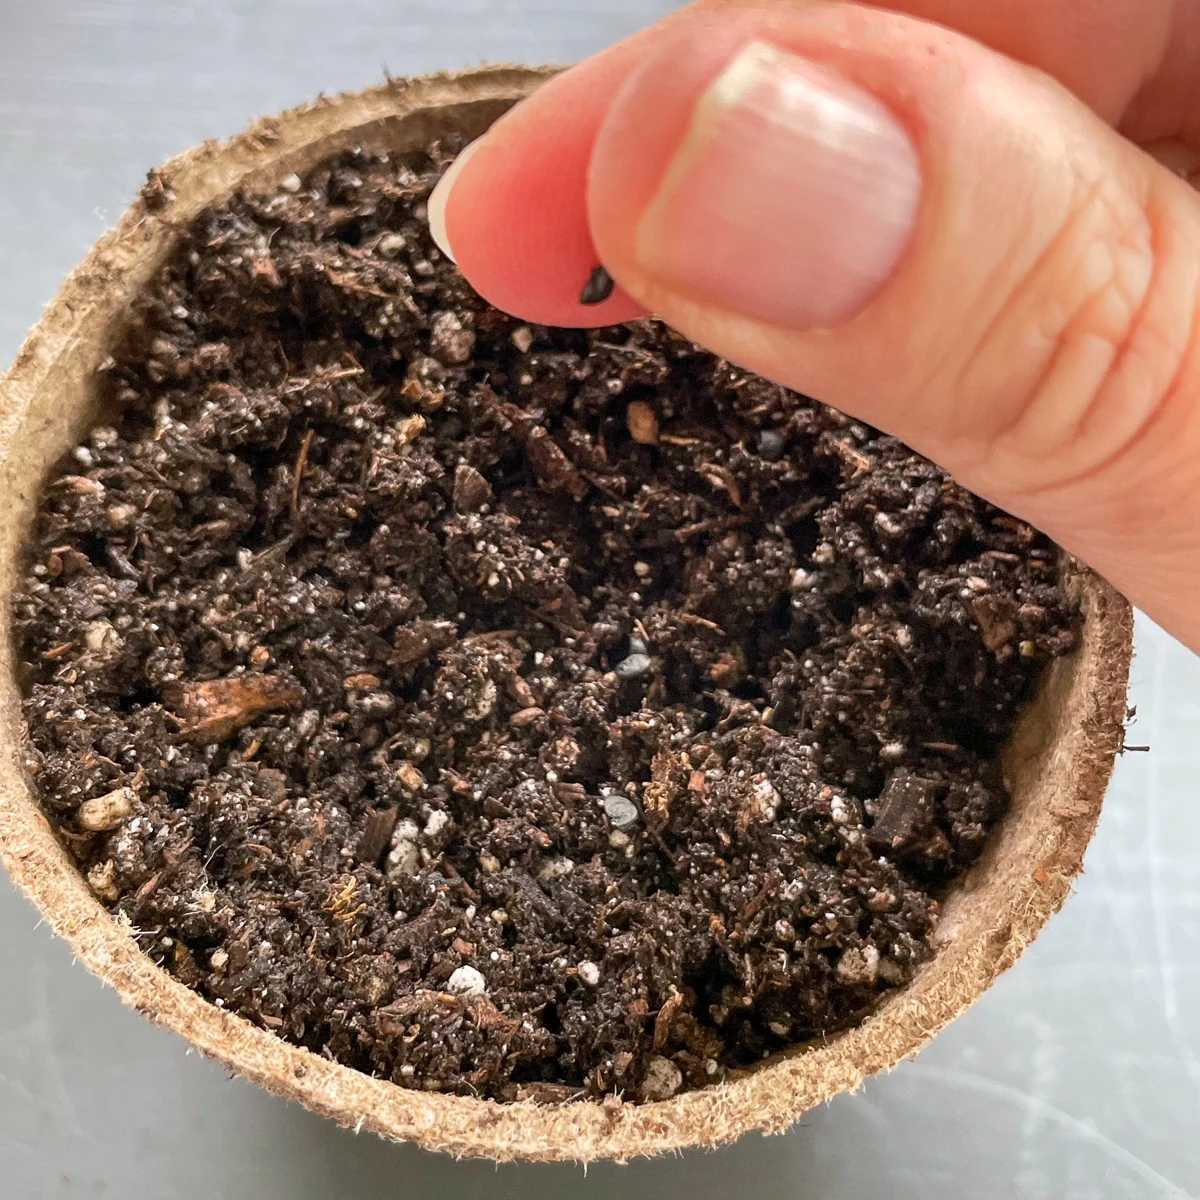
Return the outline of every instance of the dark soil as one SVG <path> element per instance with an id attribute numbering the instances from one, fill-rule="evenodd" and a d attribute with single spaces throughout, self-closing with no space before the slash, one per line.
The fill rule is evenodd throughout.
<path id="1" fill-rule="evenodd" d="M 715 358 L 653 322 L 587 333 L 526 327 L 485 306 L 430 243 L 422 204 L 446 157 L 386 159 L 349 154 L 264 198 L 243 197 L 199 217 L 149 292 L 107 373 L 114 415 L 70 455 L 46 490 L 14 619 L 24 661 L 29 767 L 47 813 L 99 896 L 134 930 L 146 953 L 215 1004 L 341 1062 L 409 1086 L 502 1098 L 659 1097 L 726 1078 L 776 1050 L 853 1023 L 927 959 L 943 890 L 975 859 L 1007 801 L 994 759 L 1046 662 L 1071 647 L 1077 626 L 1051 543 L 966 492 L 897 442 Z"/>

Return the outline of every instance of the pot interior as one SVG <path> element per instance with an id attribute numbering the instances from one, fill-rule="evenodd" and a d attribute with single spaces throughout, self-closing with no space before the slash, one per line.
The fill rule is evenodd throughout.
<path id="1" fill-rule="evenodd" d="M 224 147 L 206 146 L 167 165 L 157 179 L 173 198 L 157 213 L 137 206 L 76 271 L 0 386 L 0 494 L 9 500 L 0 520 L 0 587 L 6 619 L 0 675 L 0 848 L 14 876 L 89 965 L 135 1003 L 235 1069 L 340 1121 L 463 1153 L 558 1158 L 621 1156 L 726 1139 L 754 1126 L 781 1129 L 809 1107 L 911 1053 L 968 1004 L 1011 962 L 1065 895 L 1091 833 L 1119 739 L 1129 648 L 1128 606 L 1091 574 L 1071 568 L 1086 616 L 1083 646 L 1049 668 L 1037 697 L 1026 709 L 1002 762 L 1014 801 L 979 861 L 947 896 L 936 958 L 861 1027 L 768 1061 L 745 1080 L 614 1115 L 587 1101 L 548 1111 L 514 1104 L 502 1118 L 493 1103 L 408 1092 L 318 1059 L 214 1009 L 150 962 L 94 898 L 39 813 L 22 775 L 20 706 L 9 615 L 22 544 L 48 472 L 100 415 L 104 362 L 121 337 L 130 304 L 173 251 L 176 228 L 238 188 L 262 192 L 353 145 L 376 151 L 406 151 L 451 133 L 477 137 L 546 74 L 498 68 L 455 80 L 424 80 L 430 102 L 422 104 L 420 87 L 387 87 L 269 119 Z"/>

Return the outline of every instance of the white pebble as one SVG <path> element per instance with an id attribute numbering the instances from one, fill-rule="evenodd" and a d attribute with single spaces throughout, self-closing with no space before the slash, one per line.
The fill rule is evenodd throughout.
<path id="1" fill-rule="evenodd" d="M 835 795 L 831 801 L 831 818 L 834 824 L 843 826 L 854 823 L 855 814 L 852 808 L 842 796 Z"/>
<path id="2" fill-rule="evenodd" d="M 433 356 L 448 364 L 459 364 L 465 362 L 470 356 L 476 340 L 475 334 L 472 330 L 465 328 L 457 314 L 447 311 L 443 311 L 435 314 L 431 323 L 430 348 Z M 419 269 L 419 265 L 414 265 L 414 269 Z"/>
<path id="3" fill-rule="evenodd" d="M 618 677 L 625 680 L 637 679 L 653 671 L 653 660 L 645 653 L 633 652 L 615 666 L 614 670 Z"/>
<path id="4" fill-rule="evenodd" d="M 122 640 L 113 625 L 106 621 L 101 620 L 88 623 L 84 628 L 84 640 L 87 650 L 94 654 L 107 654 L 120 648 Z"/>
<path id="5" fill-rule="evenodd" d="M 604 796 L 602 803 L 605 813 L 613 827 L 617 830 L 622 831 L 632 828 L 637 825 L 640 815 L 637 806 L 627 798 L 616 793 L 611 792 Z"/>
<path id="6" fill-rule="evenodd" d="M 405 238 L 400 233 L 390 232 L 381 237 L 377 245 L 378 253 L 386 258 L 395 258 L 407 245 Z"/>
<path id="7" fill-rule="evenodd" d="M 451 822 L 449 814 L 443 810 L 433 810 L 427 820 L 423 832 L 425 837 L 433 838 L 439 835 Z"/>
<path id="8" fill-rule="evenodd" d="M 447 983 L 447 990 L 454 994 L 466 996 L 480 996 L 486 994 L 486 980 L 480 971 L 471 966 L 464 965 L 454 970 Z"/>
<path id="9" fill-rule="evenodd" d="M 111 902 L 120 898 L 120 891 L 114 882 L 115 864 L 111 859 L 94 864 L 87 873 L 87 878 L 89 885 L 98 897 Z"/>
<path id="10" fill-rule="evenodd" d="M 641 1089 L 643 1099 L 650 1102 L 666 1100 L 673 1096 L 683 1084 L 682 1075 L 678 1067 L 668 1059 L 660 1056 L 655 1056 L 649 1059 Z"/>
<path id="11" fill-rule="evenodd" d="M 880 957 L 877 947 L 869 945 L 861 949 L 851 947 L 843 952 L 836 969 L 836 974 L 839 981 L 851 985 L 873 985 L 878 977 Z"/>
<path id="12" fill-rule="evenodd" d="M 92 832 L 105 832 L 116 828 L 130 815 L 136 794 L 131 787 L 121 787 L 101 796 L 88 799 L 81 804 L 77 813 L 77 821 L 83 829 Z"/>
<path id="13" fill-rule="evenodd" d="M 387 860 L 388 873 L 392 875 L 414 876 L 417 872 L 420 864 L 419 852 L 416 843 L 418 828 L 413 821 L 406 819 L 399 822 L 394 830 L 391 847 Z"/>
<path id="14" fill-rule="evenodd" d="M 780 801 L 780 795 L 769 780 L 764 779 L 755 783 L 752 790 L 752 801 L 750 814 L 756 819 L 770 824 L 776 819 L 778 805 Z"/>
<path id="15" fill-rule="evenodd" d="M 754 786 L 753 792 L 756 800 L 763 804 L 776 805 L 779 800 L 779 795 L 772 783 L 765 779 L 757 782 Z"/>
<path id="16" fill-rule="evenodd" d="M 564 857 L 555 857 L 547 860 L 538 871 L 537 877 L 540 882 L 547 883 L 570 874 L 574 870 L 575 864 L 571 859 Z"/>

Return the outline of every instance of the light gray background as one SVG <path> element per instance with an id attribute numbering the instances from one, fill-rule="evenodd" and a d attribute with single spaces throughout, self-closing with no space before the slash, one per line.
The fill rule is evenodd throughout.
<path id="1" fill-rule="evenodd" d="M 1121 762 L 1077 895 L 1015 969 L 914 1062 L 811 1115 L 788 1136 L 626 1167 L 509 1166 L 463 1163 L 344 1132 L 187 1054 L 183 1042 L 125 1010 L 39 925 L 34 910 L 0 876 L 0 1195 L 9 1200 L 75 1196 L 143 1200 L 540 1199 L 578 1193 L 586 1200 L 619 1195 L 705 1200 L 737 1193 L 756 1200 L 1154 1200 L 1200 1195 L 1200 882 L 1200 808 L 1194 800 L 1200 765 L 1200 663 L 1144 621 L 1133 677 L 1139 720 L 1131 739 L 1154 747 Z M 366 85 L 382 76 L 495 61 L 570 61 L 601 47 L 673 7 L 662 0 L 0 0 L 0 363 L 7 363 L 64 274 L 122 209 L 151 165 L 203 138 L 231 134 L 254 117 L 329 91 Z"/>

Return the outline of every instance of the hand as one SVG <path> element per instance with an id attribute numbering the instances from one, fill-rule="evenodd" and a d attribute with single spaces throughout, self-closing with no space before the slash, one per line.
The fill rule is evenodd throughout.
<path id="1" fill-rule="evenodd" d="M 469 148 L 431 200 L 431 225 L 476 288 L 494 304 L 537 323 L 608 324 L 651 310 L 711 350 L 890 431 L 944 466 L 966 486 L 1037 525 L 1101 572 L 1165 627 L 1200 649 L 1200 196 L 1187 180 L 1200 181 L 1200 0 L 894 0 L 909 16 L 859 4 L 699 2 L 554 79 Z M 581 307 L 579 290 L 600 261 L 621 285 L 608 301 Z"/>

